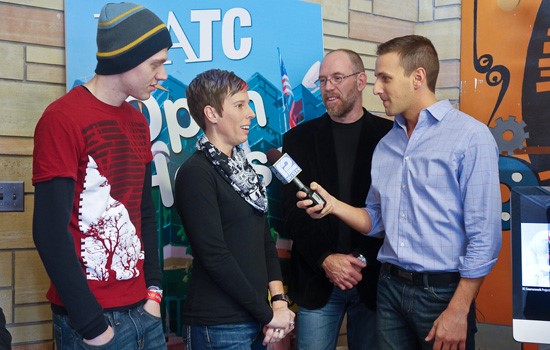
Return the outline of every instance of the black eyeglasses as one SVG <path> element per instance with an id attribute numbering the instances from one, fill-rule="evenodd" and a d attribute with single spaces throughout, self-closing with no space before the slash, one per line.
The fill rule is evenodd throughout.
<path id="1" fill-rule="evenodd" d="M 342 83 L 344 79 L 345 79 L 352 76 L 354 76 L 359 74 L 363 72 L 357 72 L 347 75 L 337 75 L 330 77 L 320 77 L 317 81 L 317 82 L 320 86 L 324 86 L 328 83 L 326 82 L 331 82 L 332 85 L 338 85 Z"/>

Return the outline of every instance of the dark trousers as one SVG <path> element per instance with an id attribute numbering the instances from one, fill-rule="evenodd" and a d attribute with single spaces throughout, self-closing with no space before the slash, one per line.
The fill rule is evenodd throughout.
<path id="1" fill-rule="evenodd" d="M 399 350 L 404 349 L 429 350 L 433 349 L 433 343 L 428 343 L 423 340 L 428 334 L 434 322 L 447 307 L 457 287 L 457 283 L 452 283 L 447 286 L 439 286 L 429 285 L 421 286 L 402 281 L 398 276 L 392 275 L 382 267 L 378 284 L 377 317 L 379 350 Z M 475 334 L 477 330 L 475 315 L 475 303 L 473 303 L 468 314 L 468 320 L 466 346 L 466 350 L 475 350 Z"/>
<path id="2" fill-rule="evenodd" d="M 11 350 L 11 342 L 12 338 L 11 335 L 6 328 L 6 321 L 5 316 L 2 309 L 0 307 L 0 350 Z"/>

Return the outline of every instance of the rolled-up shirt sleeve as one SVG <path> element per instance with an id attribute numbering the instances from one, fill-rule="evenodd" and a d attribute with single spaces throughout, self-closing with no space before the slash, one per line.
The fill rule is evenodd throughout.
<path id="1" fill-rule="evenodd" d="M 381 217 L 381 211 L 380 198 L 375 189 L 371 187 L 369 191 L 366 199 L 364 211 L 365 209 L 369 215 L 372 225 L 371 230 L 366 234 L 371 237 L 383 238 L 384 234 L 384 226 L 383 221 Z"/>
<path id="2" fill-rule="evenodd" d="M 498 149 L 493 137 L 487 128 L 480 128 L 478 132 L 472 135 L 469 146 L 461 166 L 459 180 L 464 206 L 464 222 L 467 239 L 466 254 L 460 261 L 459 270 L 462 277 L 471 278 L 478 278 L 487 275 L 496 263 L 502 240 L 501 214 L 502 208 L 498 163 Z"/>

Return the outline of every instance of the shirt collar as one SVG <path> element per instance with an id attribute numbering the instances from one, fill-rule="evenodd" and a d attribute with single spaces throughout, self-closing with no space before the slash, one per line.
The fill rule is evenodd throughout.
<path id="1" fill-rule="evenodd" d="M 426 108 L 430 115 L 438 121 L 441 121 L 450 110 L 454 108 L 452 106 L 449 101 L 450 100 L 445 99 L 437 102 Z"/>
<path id="2" fill-rule="evenodd" d="M 431 117 L 435 119 L 434 122 L 436 121 L 438 122 L 442 120 L 449 111 L 453 109 L 453 108 L 448 99 L 446 99 L 437 102 L 428 107 L 424 109 L 420 112 L 419 118 L 417 126 L 422 125 Z M 406 122 L 404 117 L 400 114 L 395 117 L 395 122 L 402 128 L 406 129 Z"/>

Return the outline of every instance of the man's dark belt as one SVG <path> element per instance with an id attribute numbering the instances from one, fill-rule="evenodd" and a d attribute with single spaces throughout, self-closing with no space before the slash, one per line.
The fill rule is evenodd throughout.
<path id="1" fill-rule="evenodd" d="M 402 282 L 408 284 L 416 286 L 446 287 L 452 284 L 455 284 L 459 282 L 461 278 L 459 272 L 419 272 L 409 271 L 388 263 L 383 263 L 381 269 Z"/>

